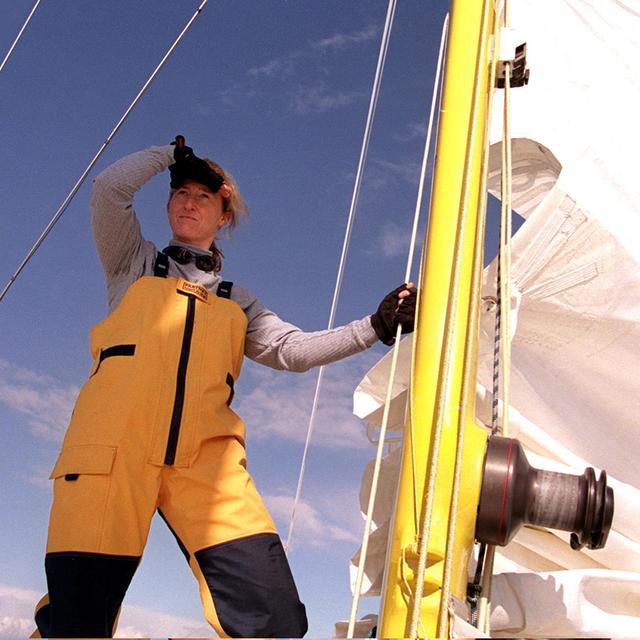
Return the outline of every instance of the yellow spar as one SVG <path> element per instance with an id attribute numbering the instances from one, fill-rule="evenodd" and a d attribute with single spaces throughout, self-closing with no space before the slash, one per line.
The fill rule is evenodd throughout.
<path id="1" fill-rule="evenodd" d="M 429 224 L 421 268 L 420 296 L 416 321 L 410 401 L 394 522 L 391 535 L 382 600 L 378 637 L 443 636 L 442 619 L 446 628 L 448 602 L 443 602 L 444 562 L 448 531 L 454 526 L 450 583 L 450 596 L 465 603 L 468 564 L 473 545 L 476 515 L 487 431 L 476 424 L 474 403 L 478 297 L 482 259 L 485 195 L 483 179 L 491 69 L 490 53 L 495 19 L 493 1 L 454 0 L 452 7 Z M 450 514 L 454 485 L 455 452 L 461 443 L 459 427 L 463 430 L 461 477 L 457 513 Z M 420 543 L 426 544 L 426 569 L 420 590 L 418 583 Z M 418 627 L 410 623 L 417 591 L 421 590 Z M 426 512 L 432 524 L 424 536 L 419 534 Z M 429 478 L 435 490 L 428 493 Z"/>

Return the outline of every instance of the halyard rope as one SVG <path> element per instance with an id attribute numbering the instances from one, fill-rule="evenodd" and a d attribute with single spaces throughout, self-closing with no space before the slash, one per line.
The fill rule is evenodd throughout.
<path id="1" fill-rule="evenodd" d="M 511 308 L 511 241 L 512 227 L 511 223 L 512 205 L 511 105 L 510 98 L 511 63 L 506 61 L 504 72 L 505 80 L 503 101 L 503 129 L 502 152 L 500 245 L 498 260 L 498 270 L 495 349 L 494 358 L 494 416 L 492 416 L 492 436 L 497 433 L 498 387 L 497 378 L 499 369 L 502 379 L 502 436 L 507 438 L 509 421 L 510 386 L 509 381 L 511 358 L 510 312 Z M 488 545 L 482 570 L 481 595 L 478 606 L 478 628 L 485 633 L 490 634 L 491 585 L 495 553 L 494 545 Z M 509 28 L 509 6 L 506 0 L 504 4 L 503 24 L 504 28 Z"/>
<path id="2" fill-rule="evenodd" d="M 91 170 L 128 116 L 154 79 L 209 0 L 203 0 L 157 66 L 142 87 L 111 132 L 102 144 L 98 151 L 83 172 L 28 253 L 9 280 L 0 294 L 1 301 L 26 265 L 33 256 L 68 206 Z"/>
<path id="3" fill-rule="evenodd" d="M 512 66 L 508 61 L 505 65 L 505 77 L 503 123 L 504 130 L 502 146 L 501 209 L 501 241 L 500 252 L 501 274 L 500 282 L 501 316 L 501 336 L 502 352 L 501 367 L 503 394 L 502 433 L 503 437 L 508 437 L 509 421 L 510 391 L 509 378 L 511 355 L 511 323 L 510 319 L 511 301 L 511 263 L 512 207 L 511 198 L 512 166 L 510 112 L 510 77 Z"/>
<path id="4" fill-rule="evenodd" d="M 493 373 L 492 380 L 492 402 L 491 435 L 497 434 L 499 429 L 498 421 L 499 415 L 499 394 L 500 372 L 500 355 L 502 302 L 500 294 L 501 288 L 501 271 L 500 250 L 499 250 L 497 266 L 497 281 L 496 288 L 497 292 L 495 310 L 494 337 L 494 344 L 492 369 Z"/>
<path id="5" fill-rule="evenodd" d="M 362 180 L 363 172 L 369 144 L 374 116 L 377 104 L 395 10 L 397 0 L 389 0 L 376 69 L 371 94 L 369 107 L 358 164 L 354 186 L 347 222 L 328 324 L 327 329 L 333 329 L 338 301 L 343 280 L 346 261 Z M 306 468 L 306 463 L 313 433 L 325 366 L 321 366 L 318 371 L 314 395 L 296 490 L 291 514 L 285 550 L 290 550 L 298 507 Z"/>
<path id="6" fill-rule="evenodd" d="M 379 479 L 379 475 L 384 449 L 386 432 L 387 428 L 398 357 L 402 326 L 398 325 L 393 350 L 391 367 L 387 386 L 382 421 L 380 430 L 364 530 L 357 573 L 347 634 L 349 638 L 353 636 L 364 575 L 364 571 Z M 433 88 L 431 105 L 423 154 L 421 171 L 414 215 L 412 231 L 405 273 L 405 282 L 409 282 L 413 264 L 420 213 L 423 203 L 424 186 L 431 147 L 431 140 L 439 93 L 440 79 L 443 63 L 445 44 L 448 31 L 449 14 L 446 15 L 443 25 L 438 58 Z"/>
<path id="7" fill-rule="evenodd" d="M 507 61 L 505 65 L 505 76 L 503 118 L 503 139 L 501 147 L 501 208 L 500 241 L 497 268 L 497 297 L 495 325 L 493 372 L 492 436 L 501 431 L 503 437 L 507 437 L 509 418 L 509 380 L 510 354 L 511 258 L 511 181 L 512 177 L 511 164 L 510 101 L 510 81 L 511 63 Z M 499 386 L 502 379 L 502 413 L 501 430 L 498 425 L 499 409 Z"/>
<path id="8" fill-rule="evenodd" d="M 13 42 L 4 58 L 0 64 L 0 72 L 3 70 L 14 49 L 16 46 L 26 28 L 37 8 L 41 0 L 36 0 L 36 1 L 22 26 Z"/>

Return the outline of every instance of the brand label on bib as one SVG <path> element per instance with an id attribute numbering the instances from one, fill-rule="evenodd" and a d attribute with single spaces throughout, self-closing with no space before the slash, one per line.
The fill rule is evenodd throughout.
<path id="1" fill-rule="evenodd" d="M 193 295 L 202 301 L 207 302 L 210 294 L 208 290 L 203 286 L 197 283 L 193 283 L 183 279 L 179 279 L 177 286 L 177 290 L 183 293 Z"/>

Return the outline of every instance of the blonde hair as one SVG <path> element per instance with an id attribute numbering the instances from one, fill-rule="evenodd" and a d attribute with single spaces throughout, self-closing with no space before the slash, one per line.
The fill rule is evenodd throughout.
<path id="1" fill-rule="evenodd" d="M 229 197 L 223 197 L 223 207 L 225 212 L 230 214 L 229 222 L 225 226 L 232 230 L 236 227 L 240 219 L 245 219 L 248 215 L 248 205 L 240 193 L 239 189 L 235 180 L 231 174 L 221 166 L 208 158 L 202 159 L 217 173 L 223 178 L 225 184 L 231 192 Z"/>
<path id="2" fill-rule="evenodd" d="M 232 175 L 217 163 L 207 158 L 202 159 L 217 173 L 222 176 L 225 185 L 229 188 L 230 192 L 229 197 L 222 197 L 223 207 L 224 212 L 230 214 L 229 219 L 224 228 L 229 229 L 229 232 L 233 231 L 241 219 L 246 219 L 248 215 L 248 205 L 240 193 L 239 189 L 235 180 Z M 214 272 L 220 272 L 222 265 L 223 253 L 217 246 L 214 238 L 209 248 L 213 255 L 215 263 Z"/>

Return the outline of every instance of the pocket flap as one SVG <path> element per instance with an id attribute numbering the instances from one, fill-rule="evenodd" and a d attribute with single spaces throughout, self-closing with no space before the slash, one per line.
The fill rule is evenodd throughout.
<path id="1" fill-rule="evenodd" d="M 97 475 L 110 474 L 117 448 L 104 445 L 78 445 L 68 447 L 62 450 L 59 456 L 52 472 L 49 478 L 54 479 L 69 474 L 92 474 Z"/>

